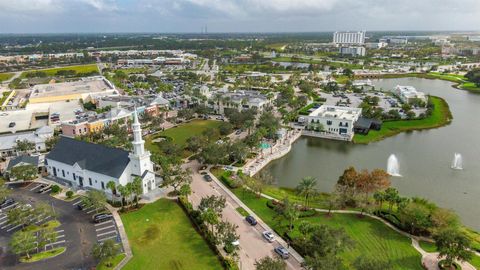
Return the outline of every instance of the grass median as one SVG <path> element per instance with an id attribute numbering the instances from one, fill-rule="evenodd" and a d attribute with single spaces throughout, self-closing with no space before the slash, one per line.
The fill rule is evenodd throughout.
<path id="1" fill-rule="evenodd" d="M 417 120 L 410 120 L 390 121 L 384 122 L 381 129 L 377 131 L 372 129 L 367 135 L 355 134 L 353 141 L 356 143 L 365 144 L 372 142 L 379 141 L 385 138 L 390 137 L 402 132 L 429 129 L 441 127 L 450 124 L 452 117 L 448 104 L 442 98 L 434 96 L 430 96 L 430 100 L 435 105 L 431 115 L 423 119 Z"/>

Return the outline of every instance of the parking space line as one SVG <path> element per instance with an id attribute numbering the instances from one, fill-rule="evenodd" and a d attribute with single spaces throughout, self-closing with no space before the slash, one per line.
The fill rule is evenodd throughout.
<path id="1" fill-rule="evenodd" d="M 97 234 L 97 238 L 101 237 L 102 236 L 114 233 L 116 235 L 117 235 L 117 231 L 115 230 L 111 231 L 110 231 L 103 233 Z"/>
<path id="2" fill-rule="evenodd" d="M 108 223 L 113 223 L 113 221 L 111 220 L 110 220 L 100 223 L 95 224 L 94 226 L 98 226 L 107 224 Z"/>
<path id="3" fill-rule="evenodd" d="M 29 190 L 32 191 L 33 191 L 41 186 L 41 184 L 39 184 L 34 187 Z"/>
<path id="4" fill-rule="evenodd" d="M 72 204 L 74 205 L 74 206 L 84 201 L 82 200 L 84 199 L 81 199 L 79 200 Z"/>
<path id="5" fill-rule="evenodd" d="M 114 228 L 115 226 L 116 225 L 111 225 L 109 226 L 96 229 L 97 232 L 103 230 L 111 228 Z"/>
<path id="6" fill-rule="evenodd" d="M 19 224 L 11 228 L 7 229 L 7 232 L 9 232 L 21 226 L 23 224 Z"/>
<path id="7" fill-rule="evenodd" d="M 93 206 L 91 206 L 84 208 L 83 211 L 86 211 L 93 208 Z"/>
<path id="8" fill-rule="evenodd" d="M 102 242 L 107 240 L 110 239 L 117 238 L 117 235 L 113 235 L 115 236 L 105 237 L 107 238 L 98 239 L 98 242 Z"/>
<path id="9" fill-rule="evenodd" d="M 16 202 L 11 205 L 5 207 L 1 210 L 5 210 L 18 205 L 18 202 Z"/>
<path id="10" fill-rule="evenodd" d="M 0 220 L 2 220 L 8 217 L 7 215 L 2 215 L 0 218 Z"/>
<path id="11" fill-rule="evenodd" d="M 53 243 L 46 244 L 45 246 L 51 246 L 63 243 L 67 242 L 65 240 L 61 240 Z"/>
<path id="12" fill-rule="evenodd" d="M 44 194 L 51 191 L 51 188 L 49 188 L 47 189 L 40 193 L 43 194 Z"/>
<path id="13" fill-rule="evenodd" d="M 89 214 L 95 211 L 101 210 L 103 208 L 95 208 L 97 209 L 92 209 L 92 210 L 85 212 L 88 214 Z"/>
<path id="14" fill-rule="evenodd" d="M 7 220 L 2 221 L 0 224 L 0 226 L 8 222 L 8 218 Z"/>

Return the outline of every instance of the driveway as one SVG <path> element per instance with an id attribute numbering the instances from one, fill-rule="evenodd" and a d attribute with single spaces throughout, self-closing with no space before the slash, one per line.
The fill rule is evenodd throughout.
<path id="1" fill-rule="evenodd" d="M 18 201 L 28 203 L 34 205 L 40 202 L 43 202 L 53 206 L 55 211 L 58 215 L 58 220 L 62 223 L 61 228 L 64 235 L 66 251 L 62 254 L 56 257 L 42 261 L 33 263 L 25 264 L 18 263 L 14 255 L 4 252 L 0 254 L 0 269 L 14 269 L 18 270 L 41 269 L 90 269 L 96 265 L 95 261 L 91 254 L 92 247 L 97 241 L 95 227 L 91 221 L 91 215 L 75 209 L 71 202 L 67 202 L 53 198 L 48 193 L 40 194 L 35 192 L 35 188 L 38 183 L 33 183 L 25 187 L 17 186 L 13 186 L 11 197 Z M 9 236 L 1 232 L 0 243 L 2 246 L 9 240 Z"/>
<path id="2" fill-rule="evenodd" d="M 226 206 L 223 212 L 223 219 L 237 225 L 238 226 L 237 233 L 240 237 L 240 248 L 239 252 L 240 260 L 240 270 L 255 270 L 255 261 L 261 259 L 266 256 L 276 256 L 273 249 L 281 244 L 277 241 L 270 243 L 263 238 L 262 233 L 266 225 L 260 219 L 256 226 L 252 226 L 248 224 L 236 209 L 241 206 L 214 181 L 207 183 L 199 173 L 200 164 L 195 160 L 184 165 L 192 170 L 193 174 L 192 176 L 193 180 L 191 185 L 192 189 L 192 193 L 190 199 L 195 207 L 200 203 L 202 197 L 213 195 L 220 195 L 226 197 Z M 289 269 L 301 269 L 300 263 L 292 256 L 286 262 Z"/>

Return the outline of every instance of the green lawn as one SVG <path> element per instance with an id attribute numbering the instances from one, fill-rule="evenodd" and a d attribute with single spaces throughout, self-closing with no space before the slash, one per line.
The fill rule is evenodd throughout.
<path id="1" fill-rule="evenodd" d="M 344 228 L 346 232 L 355 243 L 355 247 L 344 252 L 342 256 L 346 263 L 351 264 L 358 256 L 365 256 L 382 260 L 387 260 L 391 262 L 395 269 L 422 269 L 421 264 L 421 256 L 411 245 L 411 240 L 408 238 L 399 234 L 379 221 L 365 217 L 361 218 L 351 214 L 336 214 L 329 218 L 325 214 L 319 213 L 318 215 L 311 217 L 300 219 L 297 223 L 303 220 L 317 224 L 324 224 L 336 228 Z M 273 220 L 275 212 L 266 206 L 267 199 L 263 198 L 258 198 L 251 193 L 247 192 L 242 192 L 239 188 L 233 191 L 242 201 L 276 231 L 280 234 L 284 232 L 284 227 L 279 227 L 276 221 Z M 294 230 L 292 236 L 298 235 L 298 231 Z"/>
<path id="2" fill-rule="evenodd" d="M 20 258 L 20 261 L 22 262 L 31 263 L 29 262 L 34 262 L 54 257 L 64 252 L 65 252 L 66 248 L 64 247 L 60 247 L 54 249 L 34 254 L 29 258 L 24 257 Z"/>
<path id="3" fill-rule="evenodd" d="M 147 146 L 148 147 L 152 145 L 151 140 L 152 139 L 160 137 L 167 137 L 172 138 L 173 142 L 183 147 L 186 143 L 187 139 L 193 136 L 201 135 L 203 131 L 207 130 L 209 128 L 217 128 L 221 125 L 222 121 L 204 120 L 193 120 L 189 122 L 172 128 L 171 128 L 159 133 L 154 135 L 151 139 L 148 139 L 149 142 Z"/>
<path id="4" fill-rule="evenodd" d="M 435 244 L 430 242 L 420 241 L 419 240 L 420 247 L 426 251 L 430 253 L 437 252 L 437 248 Z M 478 256 L 474 255 L 472 259 L 468 262 L 472 264 L 472 265 L 478 269 L 480 269 L 480 256 Z"/>
<path id="5" fill-rule="evenodd" d="M 435 243 L 423 241 L 419 241 L 419 244 L 421 248 L 427 252 L 432 253 L 437 251 L 437 249 Z"/>
<path id="6" fill-rule="evenodd" d="M 12 78 L 14 74 L 12 73 L 0 73 L 0 82 L 2 82 L 11 78 L 11 76 Z"/>
<path id="7" fill-rule="evenodd" d="M 410 120 L 392 121 L 384 122 L 380 131 L 372 130 L 366 135 L 356 134 L 353 139 L 355 143 L 360 143 L 364 144 L 372 142 L 381 140 L 387 137 L 393 136 L 401 132 L 426 129 L 437 128 L 446 125 L 450 123 L 452 118 L 448 105 L 443 99 L 433 96 L 429 96 L 435 107 L 432 113 L 432 115 L 424 119 L 418 120 Z"/>
<path id="8" fill-rule="evenodd" d="M 126 256 L 124 253 L 120 253 L 122 254 L 119 254 L 112 259 L 110 260 L 105 260 L 100 262 L 97 266 L 96 270 L 110 270 L 115 268 Z M 110 262 L 111 263 L 111 267 L 107 266 Z"/>
<path id="9" fill-rule="evenodd" d="M 122 270 L 137 269 L 147 270 L 150 269 L 196 269 L 200 270 L 223 269 L 219 260 L 204 240 L 196 231 L 188 218 L 184 212 L 176 202 L 166 199 L 161 199 L 153 203 L 143 206 L 140 210 L 121 215 L 122 220 L 126 230 L 133 253 L 133 257 Z"/>
<path id="10" fill-rule="evenodd" d="M 66 67 L 52 68 L 47 69 L 31 70 L 34 71 L 40 71 L 44 72 L 50 77 L 55 76 L 58 71 L 63 70 L 74 70 L 78 73 L 85 73 L 94 72 L 94 71 L 98 72 L 98 68 L 96 64 L 89 64 L 87 65 L 67 66 Z M 32 71 L 26 71 L 22 73 L 20 77 L 22 78 L 26 78 L 27 73 Z"/>

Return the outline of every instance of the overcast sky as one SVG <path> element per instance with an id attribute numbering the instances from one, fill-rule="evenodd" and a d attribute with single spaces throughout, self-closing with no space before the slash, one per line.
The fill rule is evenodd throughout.
<path id="1" fill-rule="evenodd" d="M 480 30 L 480 0 L 0 0 L 0 33 L 17 33 L 84 32 L 200 32 L 202 27 L 207 25 L 209 32 L 308 32 L 342 30 Z"/>

